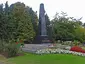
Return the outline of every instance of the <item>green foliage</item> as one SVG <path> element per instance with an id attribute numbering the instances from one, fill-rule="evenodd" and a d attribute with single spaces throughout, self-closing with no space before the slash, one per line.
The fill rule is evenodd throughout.
<path id="1" fill-rule="evenodd" d="M 12 5 L 13 9 L 12 8 L 11 12 L 13 16 L 13 20 L 14 18 L 16 25 L 15 23 L 16 27 L 15 25 L 16 29 L 16 33 L 15 31 L 16 34 L 16 37 L 19 39 L 29 40 L 28 41 L 32 38 L 30 37 L 34 37 L 35 35 L 35 34 L 31 20 L 30 14 L 28 12 L 25 8 L 25 5 L 23 3 L 17 2 L 19 3 L 16 3 Z M 14 31 L 13 30 L 13 32 L 14 32 Z"/>
<path id="2" fill-rule="evenodd" d="M 8 57 L 12 57 L 17 55 L 19 50 L 19 49 L 15 43 L 8 43 L 6 47 L 6 52 L 8 52 Z"/>
<path id="3" fill-rule="evenodd" d="M 33 24 L 34 19 L 36 22 L 37 20 L 37 16 L 34 12 L 33 9 L 31 13 L 30 12 L 28 9 L 31 9 L 28 7 L 24 5 L 26 4 L 18 2 L 10 5 L 11 6 L 8 6 L 8 2 L 6 2 L 5 7 L 4 9 L 2 4 L 1 6 L 0 4 L 0 8 L 1 10 L 0 11 L 2 11 L 3 13 L 0 12 L 0 29 L 1 30 L 0 33 L 1 38 L 0 36 L 1 41 L 3 39 L 6 41 L 10 41 L 8 40 L 14 39 L 16 42 L 18 38 L 20 41 L 21 39 L 26 40 L 30 41 L 28 42 L 32 41 L 35 36 L 35 32 L 37 32 L 33 29 L 36 29 L 32 27 L 34 26 L 35 28 L 34 24 L 35 24 L 37 28 L 37 25 L 35 23 Z M 32 12 L 32 16 L 31 14 Z"/>
<path id="4" fill-rule="evenodd" d="M 82 28 L 80 25 L 79 27 L 75 29 L 75 39 L 80 41 L 81 42 L 85 42 L 85 28 Z"/>
<path id="5" fill-rule="evenodd" d="M 5 6 L 3 9 L 3 4 L 0 4 L 0 42 L 1 40 L 0 45 L 0 52 L 4 51 L 2 52 L 8 52 L 8 55 L 11 56 L 15 56 L 17 53 L 19 48 L 17 49 L 15 42 L 17 42 L 21 40 L 23 40 L 23 43 L 25 41 L 32 42 L 32 41 L 34 38 L 36 34 L 36 31 L 33 29 L 35 29 L 34 27 L 35 27 L 34 25 L 36 25 L 36 26 L 37 27 L 37 25 L 38 24 L 35 24 L 37 22 L 38 20 L 37 16 L 33 10 L 29 11 L 30 7 L 25 6 L 25 4 L 20 2 L 15 2 L 17 3 L 11 4 L 9 7 L 8 2 L 7 3 L 6 1 Z M 34 20 L 35 22 L 34 23 L 33 25 L 33 22 Z M 37 31 L 37 28 L 36 28 L 36 29 Z"/>
<path id="6" fill-rule="evenodd" d="M 77 40 L 81 42 L 84 42 L 85 40 L 85 36 L 84 38 L 85 32 L 85 28 L 81 25 L 85 25 L 80 21 L 82 19 L 80 18 L 81 19 L 76 19 L 73 17 L 68 17 L 66 13 L 63 12 L 62 11 L 60 16 L 59 13 L 56 13 L 55 17 L 52 21 L 52 26 L 53 24 L 52 28 L 53 26 L 53 35 L 56 40 L 61 40 L 66 41 L 71 40 L 69 41 Z"/>
<path id="7" fill-rule="evenodd" d="M 3 40 L 4 41 L 0 40 L 0 52 L 2 52 L 6 54 L 7 54 L 8 57 L 11 57 L 16 56 L 19 50 L 19 46 L 18 48 L 16 43 L 15 45 L 15 42 L 12 40 L 8 42 L 6 42 Z"/>
<path id="8" fill-rule="evenodd" d="M 3 44 L 4 44 L 0 39 L 0 52 L 4 51 L 3 50 Z"/>
<path id="9" fill-rule="evenodd" d="M 31 17 L 31 21 L 33 25 L 34 30 L 36 33 L 37 35 L 37 33 L 38 29 L 37 31 L 38 27 L 38 20 L 37 13 L 32 10 L 32 8 L 27 7 L 27 9 Z"/>
<path id="10" fill-rule="evenodd" d="M 45 16 L 46 25 L 47 33 L 50 39 L 52 39 L 52 28 L 50 20 L 47 14 Z"/>

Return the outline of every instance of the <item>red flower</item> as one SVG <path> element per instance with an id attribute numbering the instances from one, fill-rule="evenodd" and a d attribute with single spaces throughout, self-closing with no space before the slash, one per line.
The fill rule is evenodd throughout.
<path id="1" fill-rule="evenodd" d="M 84 51 L 81 47 L 77 46 L 73 46 L 70 50 L 71 51 L 80 52 L 85 53 L 85 49 Z"/>
<path id="2" fill-rule="evenodd" d="M 18 42 L 15 43 L 18 44 Z"/>

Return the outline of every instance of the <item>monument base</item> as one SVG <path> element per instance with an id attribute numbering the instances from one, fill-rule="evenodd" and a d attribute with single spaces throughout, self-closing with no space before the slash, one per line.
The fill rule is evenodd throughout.
<path id="1" fill-rule="evenodd" d="M 44 36 L 43 34 L 43 36 L 39 35 L 37 36 L 36 36 L 33 42 L 33 44 L 41 44 L 46 43 L 44 44 L 48 43 L 52 43 L 52 42 L 49 38 L 48 36 Z"/>

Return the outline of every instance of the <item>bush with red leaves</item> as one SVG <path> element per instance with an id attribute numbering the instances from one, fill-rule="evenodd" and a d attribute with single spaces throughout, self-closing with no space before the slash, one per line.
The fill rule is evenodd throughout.
<path id="1" fill-rule="evenodd" d="M 71 51 L 80 52 L 85 53 L 85 49 L 84 51 L 81 47 L 77 46 L 73 46 L 70 50 Z"/>

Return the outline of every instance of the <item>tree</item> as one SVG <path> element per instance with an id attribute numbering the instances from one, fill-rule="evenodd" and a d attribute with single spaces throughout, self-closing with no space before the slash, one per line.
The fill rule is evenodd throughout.
<path id="1" fill-rule="evenodd" d="M 37 13 L 32 10 L 32 8 L 27 7 L 27 9 L 30 15 L 32 24 L 33 24 L 33 28 L 36 34 L 39 32 L 37 32 L 38 30 L 38 20 Z"/>
<path id="2" fill-rule="evenodd" d="M 84 28 L 80 26 L 77 26 L 79 27 L 75 29 L 75 39 L 79 41 L 84 43 L 85 41 L 85 28 Z"/>
<path id="3" fill-rule="evenodd" d="M 34 24 L 33 26 L 33 21 L 37 22 L 38 21 L 37 16 L 34 12 L 33 9 L 31 13 L 29 13 L 31 12 L 27 10 L 29 9 L 30 11 L 30 7 L 24 5 L 26 4 L 19 2 L 12 4 L 9 6 L 8 7 L 8 2 L 5 3 L 5 7 L 4 9 L 2 3 L 0 6 L 0 37 L 3 41 L 3 39 L 6 41 L 15 40 L 16 41 L 21 39 L 29 41 L 29 42 L 32 41 L 35 36 L 35 32 L 34 29 L 36 28 L 33 28 Z M 37 26 L 36 23 L 35 25 Z"/>
<path id="4" fill-rule="evenodd" d="M 83 25 L 84 29 L 85 27 L 85 22 Z"/>
<path id="5" fill-rule="evenodd" d="M 4 11 L 4 9 L 7 7 L 3 8 L 3 4 L 2 3 L 0 7 L 1 8 L 0 12 L 1 10 L 0 15 L 0 25 L 1 23 L 0 28 L 0 35 L 1 37 L 0 38 L 3 39 L 7 40 L 8 36 L 7 31 L 7 25 L 8 25 L 7 23 L 8 19 L 8 15 L 4 14 L 5 9 Z"/>
<path id="6" fill-rule="evenodd" d="M 9 11 L 8 1 L 6 1 L 4 11 L 6 15 L 7 13 L 8 15 Z"/>
<path id="7" fill-rule="evenodd" d="M 29 41 L 32 40 L 35 35 L 35 33 L 33 29 L 33 25 L 32 24 L 30 15 L 26 9 L 25 4 L 18 2 L 14 4 L 12 4 L 13 9 L 12 7 L 11 13 L 12 17 L 12 19 L 13 21 L 14 19 L 13 24 L 15 23 L 15 26 L 13 28 L 15 28 L 17 29 L 12 32 L 12 35 L 13 33 L 15 38 L 20 40 L 21 39 Z M 12 26 L 13 25 L 9 25 L 11 26 L 12 29 Z M 10 7 L 11 7 L 11 6 L 10 5 Z"/>
<path id="8" fill-rule="evenodd" d="M 3 4 L 0 4 L 0 37 L 1 35 L 0 40 L 2 37 L 2 31 L 3 33 L 2 29 L 3 25 L 2 27 L 3 23 L 2 20 L 3 22 Z"/>
<path id="9" fill-rule="evenodd" d="M 0 4 L 0 13 L 3 13 L 3 4 Z"/>
<path id="10" fill-rule="evenodd" d="M 65 40 L 70 40 L 72 41 L 76 39 L 82 42 L 82 40 L 84 40 L 83 38 L 85 37 L 79 35 L 79 33 L 83 35 L 83 34 L 81 30 L 80 32 L 78 30 L 80 26 L 82 30 L 83 30 L 83 27 L 81 27 L 82 26 L 82 22 L 80 21 L 81 19 L 75 19 L 74 17 L 68 17 L 66 13 L 63 12 L 61 12 L 61 14 L 59 15 L 59 13 L 56 13 L 55 18 L 52 20 L 52 24 L 53 24 L 53 31 L 54 33 L 53 34 L 54 37 L 56 40 L 63 40 L 64 42 Z M 80 38 L 77 38 L 77 37 L 80 37 Z M 74 19 L 75 19 L 75 20 Z M 78 31 L 78 32 L 77 32 Z M 83 31 L 84 32 L 84 31 Z M 79 33 L 78 32 L 79 32 Z M 78 33 L 78 34 L 77 33 Z M 82 40 L 81 40 L 82 39 Z"/>
<path id="11" fill-rule="evenodd" d="M 50 21 L 50 20 L 47 14 L 45 16 L 46 25 L 47 33 L 49 38 L 52 39 L 52 27 Z"/>

